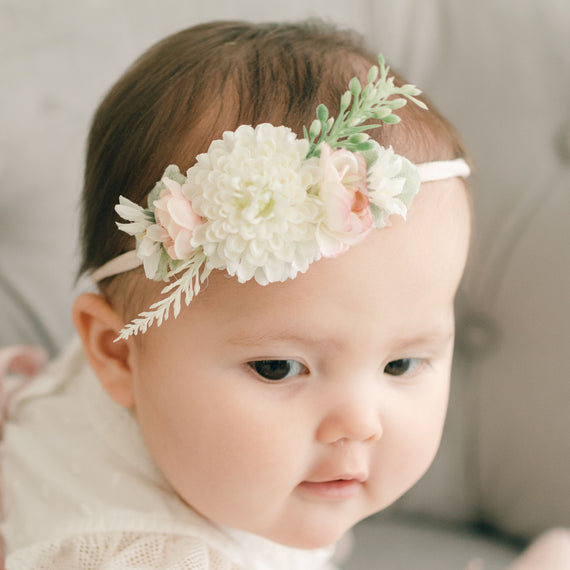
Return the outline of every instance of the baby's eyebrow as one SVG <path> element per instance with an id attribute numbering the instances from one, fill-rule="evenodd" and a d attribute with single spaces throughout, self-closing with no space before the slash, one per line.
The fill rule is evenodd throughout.
<path id="1" fill-rule="evenodd" d="M 285 332 L 277 332 L 263 331 L 258 333 L 241 333 L 234 336 L 227 337 L 225 341 L 230 344 L 255 346 L 267 343 L 278 342 L 289 342 L 313 346 L 342 346 L 341 342 L 330 337 L 316 337 L 313 335 L 305 335 L 297 333 L 284 331 Z"/>
<path id="2" fill-rule="evenodd" d="M 252 333 L 240 333 L 234 336 L 230 336 L 225 339 L 229 344 L 245 346 L 255 346 L 267 343 L 284 342 L 289 342 L 311 346 L 328 347 L 341 349 L 345 343 L 329 335 L 317 336 L 310 334 L 301 334 L 287 331 L 281 332 L 261 331 Z M 411 346 L 428 343 L 444 344 L 451 340 L 454 335 L 454 331 L 453 327 L 444 326 L 417 332 L 416 330 L 409 335 L 398 335 L 390 338 L 390 344 L 394 346 Z"/>
<path id="3" fill-rule="evenodd" d="M 454 338 L 455 333 L 454 326 L 440 326 L 418 332 L 414 332 L 409 335 L 399 335 L 392 338 L 391 340 L 394 346 L 414 346 L 431 343 L 440 345 L 441 344 L 446 344 Z"/>

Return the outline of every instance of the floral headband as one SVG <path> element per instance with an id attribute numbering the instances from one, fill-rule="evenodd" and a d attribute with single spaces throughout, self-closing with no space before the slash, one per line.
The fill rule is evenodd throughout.
<path id="1" fill-rule="evenodd" d="M 183 176 L 174 164 L 168 167 L 149 195 L 146 209 L 121 196 L 115 211 L 129 223 L 116 223 L 120 230 L 136 237 L 136 249 L 117 257 L 93 272 L 92 279 L 96 282 L 142 265 L 148 279 L 170 281 L 162 291 L 165 296 L 123 328 L 119 340 L 144 331 L 156 321 L 158 327 L 168 318 L 171 307 L 175 317 L 179 314 L 183 300 L 187 306 L 213 269 L 223 270 L 243 283 L 253 279 L 262 285 L 286 280 L 306 271 L 311 263 L 323 257 L 335 257 L 360 241 L 373 229 L 388 226 L 391 215 L 398 214 L 404 218 L 421 182 L 469 175 L 469 165 L 462 159 L 417 165 L 372 140 L 366 132 L 382 123 L 395 124 L 401 119 L 393 113 L 410 101 L 425 109 L 426 105 L 415 97 L 422 92 L 413 85 L 396 86 L 381 55 L 378 64 L 370 69 L 364 89 L 357 78 L 353 78 L 341 99 L 339 115 L 334 119 L 324 104 L 317 107 L 316 118 L 300 140 L 288 127 L 261 124 L 254 128 L 245 124 L 212 142 L 209 148 Z"/>

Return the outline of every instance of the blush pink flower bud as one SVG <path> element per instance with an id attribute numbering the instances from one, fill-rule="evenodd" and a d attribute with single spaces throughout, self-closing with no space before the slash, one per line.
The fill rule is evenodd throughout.
<path id="1" fill-rule="evenodd" d="M 183 193 L 180 184 L 165 177 L 163 181 L 166 187 L 161 192 L 158 200 L 154 202 L 156 222 L 165 230 L 167 235 L 163 239 L 163 245 L 170 257 L 177 260 L 186 260 L 191 256 L 193 249 L 191 242 L 193 234 L 195 228 L 202 224 L 202 218 L 193 211 L 191 203 Z"/>
<path id="2" fill-rule="evenodd" d="M 372 227 L 373 223 L 373 216 L 369 206 L 369 197 L 367 185 L 367 167 L 364 158 L 359 154 L 353 153 L 345 149 L 341 149 L 334 151 L 327 145 L 323 145 L 319 165 L 321 172 L 319 195 L 324 205 L 324 218 L 318 229 L 317 236 L 321 253 L 326 257 L 333 257 L 345 251 L 352 245 L 362 240 Z"/>

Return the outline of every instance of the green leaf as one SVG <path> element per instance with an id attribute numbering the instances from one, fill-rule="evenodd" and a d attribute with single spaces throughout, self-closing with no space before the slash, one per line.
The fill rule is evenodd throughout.
<path id="1" fill-rule="evenodd" d="M 352 144 L 358 144 L 368 140 L 369 139 L 369 135 L 365 133 L 357 133 L 352 135 L 348 138 L 348 142 Z"/>
<path id="2" fill-rule="evenodd" d="M 372 66 L 374 67 L 371 67 L 368 73 L 367 79 L 369 84 L 371 84 L 375 82 L 378 76 L 379 70 L 377 66 Z"/>
<path id="3" fill-rule="evenodd" d="M 329 117 L 329 113 L 328 109 L 324 104 L 320 104 L 317 108 L 316 112 L 318 120 L 322 123 L 325 123 Z"/>
<path id="4" fill-rule="evenodd" d="M 360 93 L 362 91 L 362 87 L 360 82 L 357 77 L 353 77 L 350 81 L 349 83 L 349 87 L 350 91 L 354 97 L 357 97 Z"/>
<path id="5" fill-rule="evenodd" d="M 373 149 L 375 146 L 373 142 L 369 140 L 368 140 L 361 142 L 356 145 L 356 150 L 359 152 L 365 152 Z"/>
<path id="6" fill-rule="evenodd" d="M 386 107 L 382 107 L 378 109 L 378 110 L 374 112 L 373 117 L 377 119 L 383 120 L 386 117 L 392 114 L 392 110 L 390 108 Z"/>
<path id="7" fill-rule="evenodd" d="M 393 111 L 402 108 L 409 100 L 424 108 L 424 104 L 414 97 L 422 92 L 411 84 L 399 87 L 394 84 L 394 76 L 388 76 L 389 69 L 381 53 L 378 58 L 379 65 L 370 68 L 367 75 L 368 83 L 363 87 L 357 77 L 352 78 L 349 83 L 349 90 L 342 95 L 340 102 L 340 111 L 336 119 L 329 117 L 329 110 L 323 105 L 319 105 L 316 110 L 317 120 L 320 124 L 320 134 L 315 123 L 312 124 L 308 132 L 304 129 L 305 137 L 310 143 L 307 158 L 319 155 L 323 143 L 335 149 L 342 148 L 359 152 L 359 145 L 364 145 L 362 152 L 370 156 L 368 160 L 374 160 L 375 149 L 368 150 L 369 144 L 365 137 L 357 134 L 379 127 L 384 123 L 389 124 L 399 123 L 400 119 Z"/>
<path id="8" fill-rule="evenodd" d="M 420 94 L 421 94 L 421 90 L 419 89 L 415 86 L 411 84 L 406 84 L 401 87 L 401 92 L 406 95 L 409 96 L 416 96 Z"/>
<path id="9" fill-rule="evenodd" d="M 425 110 L 428 110 L 428 106 L 422 101 L 413 96 L 408 96 L 408 99 L 416 104 L 416 105 Z"/>
<path id="10" fill-rule="evenodd" d="M 340 107 L 341 105 L 341 112 L 347 109 L 349 106 L 351 102 L 352 98 L 352 94 L 350 91 L 346 91 L 341 98 Z"/>
<path id="11" fill-rule="evenodd" d="M 310 140 L 313 140 L 317 138 L 321 132 L 321 127 L 322 123 L 317 119 L 315 119 L 312 123 L 310 127 L 309 132 Z"/>
<path id="12" fill-rule="evenodd" d="M 407 102 L 406 99 L 402 98 L 397 98 L 399 99 L 394 99 L 387 102 L 387 104 L 391 110 L 396 110 L 401 108 L 405 106 Z"/>
<path id="13" fill-rule="evenodd" d="M 381 119 L 383 122 L 387 124 L 396 124 L 400 122 L 401 120 L 399 116 L 392 114 L 391 114 Z"/>

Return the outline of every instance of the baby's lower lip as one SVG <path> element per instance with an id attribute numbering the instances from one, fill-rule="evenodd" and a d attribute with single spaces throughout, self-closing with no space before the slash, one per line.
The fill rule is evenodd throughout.
<path id="1" fill-rule="evenodd" d="M 360 490 L 362 483 L 356 479 L 341 479 L 335 480 L 319 482 L 303 481 L 299 486 L 301 490 L 315 497 L 326 499 L 346 499 L 355 496 Z"/>

